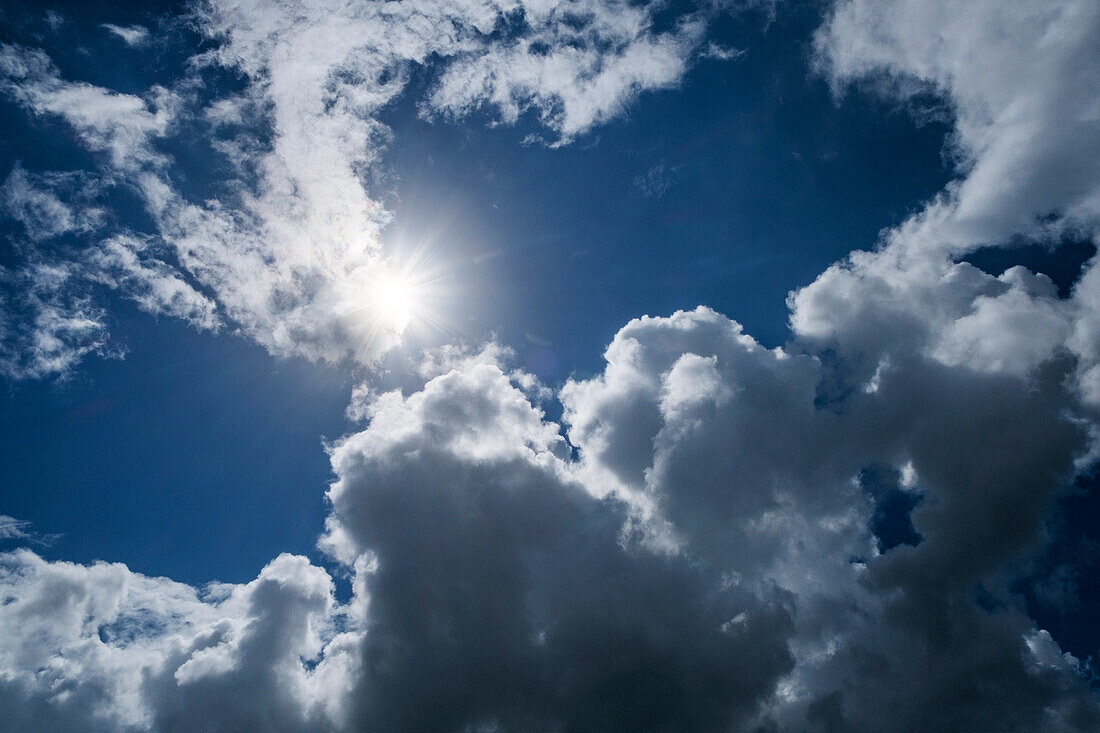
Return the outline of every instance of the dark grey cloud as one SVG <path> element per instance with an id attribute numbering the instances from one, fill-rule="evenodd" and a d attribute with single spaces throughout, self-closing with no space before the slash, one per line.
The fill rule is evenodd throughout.
<path id="1" fill-rule="evenodd" d="M 371 601 L 364 631 L 362 695 L 356 703 L 364 728 L 458 730 L 480 725 L 529 730 L 724 729 L 743 722 L 792 662 L 785 641 L 791 623 L 784 593 L 755 594 L 716 582 L 716 575 L 692 564 L 689 557 L 656 553 L 624 543 L 621 534 L 627 511 L 619 500 L 595 498 L 574 476 L 561 439 L 495 365 L 479 365 L 468 371 L 445 374 L 405 401 L 392 394 L 365 431 L 337 446 L 332 460 L 340 479 L 332 488 L 331 540 L 341 556 L 368 553 L 377 567 L 364 582 Z"/>

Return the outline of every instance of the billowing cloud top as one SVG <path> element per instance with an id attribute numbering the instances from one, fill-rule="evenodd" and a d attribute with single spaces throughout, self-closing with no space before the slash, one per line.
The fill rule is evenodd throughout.
<path id="1" fill-rule="evenodd" d="M 1097 730 L 1100 710 L 1088 668 L 1034 622 L 1012 585 L 1048 537 L 1050 509 L 1096 461 L 1100 393 L 1100 276 L 1092 259 L 1066 296 L 1047 277 L 1016 266 L 995 277 L 959 259 L 980 246 L 1100 236 L 1100 6 L 1090 0 L 1034 2 L 841 1 L 814 36 L 817 65 L 839 94 L 861 84 L 913 108 L 933 97 L 953 122 L 954 182 L 869 250 L 855 252 L 789 298 L 791 341 L 768 350 L 726 317 L 707 308 L 628 322 L 608 346 L 602 371 L 551 393 L 495 343 L 476 353 L 452 345 L 425 357 L 421 387 L 404 393 L 357 389 L 349 414 L 364 426 L 329 447 L 334 477 L 322 547 L 352 580 L 351 599 L 338 603 L 330 574 L 299 557 L 279 555 L 251 583 L 195 588 L 109 564 L 47 562 L 26 548 L 0 556 L 0 716 L 12 730 Z M 275 353 L 370 363 L 399 336 L 362 311 L 364 293 L 388 266 L 378 235 L 388 216 L 363 183 L 388 134 L 377 113 L 402 90 L 411 64 L 433 64 L 438 73 L 422 114 L 453 118 L 481 108 L 505 124 L 532 113 L 553 144 L 563 144 L 613 116 L 633 94 L 676 83 L 706 46 L 706 23 L 723 9 L 709 4 L 657 23 L 659 9 L 624 3 L 222 3 L 203 4 L 192 17 L 211 44 L 177 86 L 135 96 L 64 79 L 43 51 L 8 45 L 0 54 L 4 93 L 34 114 L 63 120 L 100 163 L 99 174 L 12 170 L 3 189 L 4 207 L 24 227 L 23 261 L 6 273 L 2 368 L 12 378 L 62 374 L 89 352 L 111 353 L 95 288 L 116 288 L 148 311 L 184 318 L 202 329 L 237 328 Z M 184 120 L 204 124 L 234 171 L 225 200 L 189 201 L 164 146 Z M 115 186 L 138 194 L 156 230 L 112 230 L 103 200 Z M 201 88 L 202 75 L 229 69 L 243 75 L 239 93 L 211 100 Z M 887 531 L 881 519 L 890 504 L 907 506 L 905 532 Z M 549 421 L 539 405 L 551 396 L 562 403 L 561 423 Z M 146 42 L 135 29 L 111 28 L 126 44 Z M 9 540 L 26 526 L 6 517 Z"/>

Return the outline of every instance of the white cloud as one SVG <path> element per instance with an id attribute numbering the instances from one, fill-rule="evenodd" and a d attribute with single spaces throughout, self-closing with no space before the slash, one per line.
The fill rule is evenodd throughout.
<path id="1" fill-rule="evenodd" d="M 104 29 L 121 39 L 127 46 L 134 47 L 143 45 L 149 41 L 150 37 L 149 30 L 143 26 L 138 25 L 122 26 L 107 23 L 102 25 Z"/>
<path id="2" fill-rule="evenodd" d="M 677 174 L 682 167 L 680 165 L 668 167 L 662 162 L 648 169 L 645 174 L 636 176 L 633 180 L 633 185 L 644 198 L 661 198 L 675 183 Z"/>
<path id="3" fill-rule="evenodd" d="M 838 4 L 815 40 L 820 64 L 839 92 L 854 84 L 906 101 L 924 92 L 939 97 L 955 119 L 951 145 L 959 177 L 918 213 L 885 234 L 877 252 L 856 252 L 790 298 L 792 329 L 799 338 L 819 345 L 837 345 L 863 380 L 892 352 L 919 350 L 946 363 L 984 370 L 1030 373 L 1066 353 L 1076 360 L 1077 386 L 1093 407 L 1100 403 L 1094 384 L 1100 353 L 1091 334 L 1097 321 L 1094 267 L 1090 262 L 1068 301 L 1060 301 L 1050 284 L 1017 267 L 996 279 L 952 259 L 984 245 L 1008 245 L 1018 236 L 1050 241 L 1066 236 L 1095 241 L 1100 234 L 1100 119 L 1091 90 L 1100 84 L 1100 62 L 1094 41 L 1100 25 L 1100 13 L 1094 3 L 1069 0 L 1038 6 L 1024 2 L 977 2 L 960 8 L 944 3 L 894 1 L 874 4 L 853 0 Z"/>
<path id="4" fill-rule="evenodd" d="M 144 577 L 116 564 L 97 563 L 90 566 L 45 561 L 27 550 L 0 555 L 0 669 L 0 703 L 6 726 L 13 730 L 65 729 L 69 730 L 172 729 L 233 725 L 251 728 L 306 729 L 313 715 L 322 720 L 331 689 L 322 683 L 330 664 L 340 664 L 342 654 L 333 648 L 331 661 L 307 668 L 303 660 L 314 659 L 341 637 L 332 630 L 332 584 L 327 574 L 299 557 L 283 555 L 272 561 L 251 584 L 236 586 L 214 586 L 202 591 L 165 579 Z"/>
<path id="5" fill-rule="evenodd" d="M 150 313 L 174 316 L 190 322 L 199 328 L 214 329 L 220 325 L 215 303 L 198 291 L 173 269 L 150 253 L 153 247 L 150 241 L 131 236 L 118 235 L 106 240 L 88 254 L 86 261 L 88 266 L 87 277 L 110 288 L 121 289 L 143 309 Z"/>
<path id="6" fill-rule="evenodd" d="M 377 315 L 370 294 L 390 266 L 379 237 L 390 216 L 365 187 L 366 171 L 376 163 L 390 132 L 377 120 L 381 110 L 403 91 L 411 63 L 438 67 L 438 81 L 421 105 L 424 115 L 460 116 L 478 109 L 493 110 L 501 122 L 514 123 L 529 109 L 549 132 L 555 145 L 565 143 L 620 112 L 639 92 L 676 84 L 699 53 L 706 14 L 689 12 L 665 32 L 653 29 L 656 9 L 623 3 L 495 3 L 485 2 L 350 4 L 325 0 L 301 3 L 216 1 L 198 7 L 192 19 L 213 47 L 191 60 L 193 76 L 181 79 L 174 90 L 154 87 L 141 97 L 62 78 L 42 51 L 6 45 L 0 55 L 2 90 L 38 116 L 58 116 L 75 129 L 84 145 L 104 156 L 103 181 L 138 191 L 165 247 L 149 248 L 140 272 L 119 285 L 148 310 L 179 315 L 204 328 L 217 325 L 213 309 L 274 353 L 326 361 L 371 363 L 399 342 L 399 335 Z M 218 200 L 191 202 L 176 187 L 179 163 L 164 152 L 163 143 L 198 119 L 211 125 L 211 155 L 224 155 L 241 177 L 224 182 Z M 26 230 L 39 238 L 66 226 L 68 201 L 40 198 L 22 203 L 15 215 L 54 224 Z M 243 91 L 221 99 L 202 95 L 202 75 L 217 66 L 241 72 L 249 82 Z M 146 38 L 141 27 L 103 26 L 132 45 Z M 66 369 L 94 350 L 77 350 L 55 365 Z M 125 254 L 109 243 L 116 261 Z M 103 272 L 87 280 L 104 282 Z"/>
<path id="7" fill-rule="evenodd" d="M 89 205 L 89 201 L 97 195 L 96 186 L 83 176 L 59 174 L 47 175 L 31 175 L 17 163 L 0 189 L 0 201 L 7 215 L 21 223 L 28 238 L 36 242 L 66 234 L 91 232 L 101 226 L 105 213 L 102 209 Z M 67 196 L 69 203 L 63 202 L 58 193 Z"/>
<path id="8" fill-rule="evenodd" d="M 136 173 L 146 167 L 156 167 L 168 161 L 153 149 L 153 140 L 168 133 L 177 99 L 161 87 L 151 88 L 148 102 L 134 95 L 118 93 L 86 83 L 63 81 L 50 60 L 42 51 L 5 45 L 0 48 L 0 89 L 37 115 L 58 115 L 70 123 L 90 149 L 108 154 L 111 166 L 122 171 Z"/>
<path id="9" fill-rule="evenodd" d="M 121 352 L 108 342 L 105 311 L 91 302 L 82 288 L 73 284 L 75 267 L 69 263 L 51 263 L 35 262 L 15 272 L 0 269 L 0 367 L 0 373 L 9 379 L 36 378 L 68 374 L 86 355 L 119 356 Z"/>
<path id="10" fill-rule="evenodd" d="M 560 136 L 559 145 L 616 115 L 641 90 L 667 87 L 679 81 L 701 42 L 706 26 L 704 16 L 684 17 L 672 33 L 651 34 L 652 9 L 622 2 L 587 1 L 579 3 L 532 3 L 521 6 L 530 31 L 513 44 L 495 44 L 460 55 L 448 67 L 424 109 L 428 113 L 441 112 L 455 117 L 482 107 L 494 108 L 505 123 L 515 123 L 529 109 Z"/>
<path id="11" fill-rule="evenodd" d="M 1100 52 L 1095 41 L 1100 27 L 1100 7 L 1088 0 L 1059 0 L 1038 5 L 1024 0 L 984 0 L 960 6 L 949 2 L 914 0 L 847 0 L 838 3 L 816 40 L 818 57 L 838 90 L 856 81 L 901 99 L 926 91 L 942 97 L 954 120 L 953 151 L 962 175 L 922 216 L 915 218 L 905 236 L 922 246 L 936 245 L 958 252 L 986 244 L 1000 244 L 1016 233 L 1037 234 L 1053 223 L 1083 222 L 1092 227 L 1100 216 L 1100 115 L 1093 90 L 1100 86 Z"/>
<path id="12" fill-rule="evenodd" d="M 30 532 L 30 522 L 25 520 L 19 520 L 13 517 L 4 515 L 0 515 L 0 540 L 11 540 L 26 539 L 32 536 Z"/>
<path id="13" fill-rule="evenodd" d="M 31 522 L 27 520 L 21 520 L 10 516 L 0 515 L 0 541 L 19 544 L 20 546 L 29 544 L 47 546 L 51 544 L 58 539 L 59 535 L 53 534 L 44 534 L 35 530 Z"/>
<path id="14" fill-rule="evenodd" d="M 1028 374 L 1053 357 L 1069 336 L 1070 320 L 1067 316 L 1067 306 L 1057 300 L 1054 285 L 1044 276 L 1037 276 L 1021 267 L 1013 267 L 997 279 L 1010 285 L 1008 290 L 994 295 L 981 295 L 975 298 L 971 312 L 951 322 L 945 329 L 932 351 L 934 357 L 946 364 L 964 364 L 981 370 Z"/>
<path id="15" fill-rule="evenodd" d="M 46 24 L 50 29 L 51 31 L 55 32 L 66 22 L 65 18 L 54 10 L 47 10 L 44 19 Z"/>

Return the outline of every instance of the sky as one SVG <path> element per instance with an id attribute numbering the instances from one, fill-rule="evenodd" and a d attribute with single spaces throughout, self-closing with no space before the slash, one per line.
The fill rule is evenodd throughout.
<path id="1" fill-rule="evenodd" d="M 1096 730 L 1100 724 L 1094 657 L 1100 650 L 1096 463 L 1100 452 L 1100 7 L 1088 0 L 814 0 L 710 0 L 706 2 L 206 0 L 180 3 L 6 3 L 0 6 L 0 716 L 13 730 L 594 731 Z"/>

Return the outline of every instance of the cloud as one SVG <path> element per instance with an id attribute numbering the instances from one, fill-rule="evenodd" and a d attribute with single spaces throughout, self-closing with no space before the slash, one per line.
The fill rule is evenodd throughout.
<path id="1" fill-rule="evenodd" d="M 564 439 L 497 366 L 481 363 L 441 375 L 407 398 L 395 393 L 379 396 L 369 428 L 334 447 L 331 459 L 338 478 L 328 493 L 333 507 L 325 544 L 346 562 L 367 556 L 374 568 L 364 581 L 371 599 L 361 653 L 366 663 L 356 704 L 361 726 L 447 729 L 495 725 L 509 728 L 594 727 L 605 730 L 628 730 L 649 725 L 721 728 L 748 717 L 775 677 L 790 665 L 782 637 L 789 618 L 780 598 L 759 599 L 734 586 L 719 588 L 687 559 L 622 546 L 619 539 L 627 508 L 616 501 L 599 501 L 574 478 Z M 722 625 L 739 616 L 750 631 L 728 634 Z M 692 689 L 690 706 L 681 692 Z"/>
<path id="2" fill-rule="evenodd" d="M 17 539 L 22 539 L 29 536 L 28 531 L 30 524 L 27 520 L 19 520 L 9 516 L 4 515 L 0 515 L 0 539 L 6 540 Z"/>
<path id="3" fill-rule="evenodd" d="M 282 555 L 271 562 L 252 583 L 236 586 L 213 585 L 201 591 L 166 579 L 142 576 L 116 564 L 99 563 L 89 566 L 45 561 L 27 549 L 0 555 L 0 591 L 5 601 L 0 610 L 0 654 L 5 672 L 0 679 L 0 707 L 11 730 L 87 730 L 220 728 L 228 725 L 256 729 L 305 730 L 312 715 L 320 715 L 328 695 L 323 681 L 331 664 L 339 664 L 341 655 L 333 648 L 329 660 L 308 669 L 303 660 L 316 658 L 326 643 L 340 638 L 332 632 L 332 584 L 326 572 L 310 565 L 304 558 Z"/>
<path id="4" fill-rule="evenodd" d="M 679 81 L 702 40 L 706 27 L 704 15 L 689 15 L 681 19 L 673 31 L 657 34 L 649 32 L 653 22 L 652 9 L 627 3 L 586 1 L 579 3 L 529 4 L 523 8 L 523 18 L 530 30 L 512 44 L 495 44 L 471 54 L 460 54 L 447 68 L 423 109 L 429 115 L 437 111 L 452 116 L 464 115 L 481 107 L 495 109 L 505 123 L 515 123 L 523 113 L 530 110 L 559 135 L 559 145 L 616 115 L 640 90 L 664 88 Z"/>
<path id="5" fill-rule="evenodd" d="M 353 597 L 336 605 L 328 575 L 300 558 L 280 556 L 250 584 L 195 589 L 130 573 L 120 566 L 47 563 L 26 552 L 9 555 L 0 628 L 43 624 L 36 635 L 8 634 L 7 699 L 32 728 L 82 709 L 99 711 L 106 724 L 168 729 L 199 724 L 298 729 L 596 728 L 629 731 L 650 725 L 708 730 L 801 727 L 828 720 L 852 730 L 914 729 L 931 720 L 942 727 L 1086 729 L 1100 714 L 1078 663 L 1031 621 L 1007 586 L 1013 564 L 1042 539 L 1045 508 L 1067 488 L 1089 435 L 1048 395 L 1026 389 L 1019 375 L 967 371 L 916 356 L 883 372 L 878 390 L 851 394 L 841 411 L 819 405 L 822 360 L 761 347 L 726 317 L 702 308 L 625 325 L 608 349 L 604 373 L 564 387 L 565 426 L 550 422 L 510 376 L 490 359 L 462 359 L 415 391 L 365 394 L 370 423 L 330 447 L 334 477 L 323 547 L 353 576 Z M 911 518 L 921 541 L 881 551 L 873 533 L 877 491 L 862 484 L 861 469 L 888 464 L 922 500 Z M 945 690 L 962 690 L 958 705 L 937 706 Z M 65 600 L 44 612 L 41 597 Z"/>
<path id="6" fill-rule="evenodd" d="M 133 47 L 141 46 L 148 42 L 150 35 L 149 30 L 141 25 L 121 26 L 107 23 L 100 26 L 120 39 L 128 46 Z"/>
<path id="7" fill-rule="evenodd" d="M 1043 519 L 1053 499 L 1069 489 L 1075 458 L 1088 449 L 1088 435 L 1062 411 L 1064 402 L 1028 390 L 1020 377 L 952 368 L 926 356 L 899 358 L 881 372 L 877 390 L 850 392 L 839 408 L 821 403 L 818 391 L 829 365 L 820 359 L 762 348 L 723 316 L 703 309 L 666 318 L 641 318 L 623 328 L 607 351 L 608 368 L 596 379 L 568 384 L 563 392 L 570 441 L 579 448 L 582 472 L 594 485 L 645 498 L 680 552 L 747 589 L 778 587 L 795 599 L 794 630 L 788 637 L 795 665 L 776 685 L 777 698 L 762 705 L 761 716 L 786 729 L 800 729 L 816 718 L 830 719 L 843 730 L 1000 727 L 1008 721 L 1032 721 L 1023 727 L 1077 729 L 1096 719 L 1096 706 L 1072 659 L 1064 657 L 1050 670 L 1036 662 L 1025 641 L 1037 631 L 1008 589 L 1003 572 L 1044 537 Z M 872 532 L 876 499 L 858 480 L 864 466 L 893 465 L 922 500 L 911 516 L 920 543 L 878 551 Z M 965 690 L 956 706 L 942 710 L 935 703 L 945 689 Z M 990 613 L 974 592 L 980 586 L 1001 610 Z"/>
<path id="8" fill-rule="evenodd" d="M 865 377 L 897 349 L 922 348 L 944 362 L 981 370 L 1029 373 L 1063 354 L 1074 363 L 1078 390 L 1093 409 L 1100 403 L 1098 359 L 1095 258 L 1086 265 L 1068 301 L 1061 301 L 1044 278 L 1014 267 L 996 280 L 955 259 L 985 245 L 1008 246 L 1021 237 L 1055 244 L 1062 236 L 1095 242 L 1100 231 L 1100 170 L 1095 163 L 1100 124 L 1088 92 L 1100 79 L 1100 59 L 1092 42 L 1100 23 L 1100 12 L 1089 2 L 1057 2 L 1038 9 L 1027 3 L 972 3 L 963 11 L 938 3 L 891 2 L 871 5 L 855 0 L 838 4 L 815 39 L 820 66 L 839 92 L 855 83 L 904 102 L 927 93 L 939 98 L 955 119 L 951 148 L 960 176 L 922 210 L 885 234 L 877 252 L 857 252 L 828 270 L 815 283 L 791 296 L 791 325 L 798 338 L 836 345 Z"/>
<path id="9" fill-rule="evenodd" d="M 925 247 L 935 245 L 956 251 L 1003 242 L 1017 233 L 1039 235 L 1047 226 L 1095 223 L 1100 214 L 1100 127 L 1092 92 L 1100 82 L 1100 57 L 1095 40 L 1100 24 L 1100 10 L 1088 0 L 1061 0 L 1037 6 L 1024 0 L 974 2 L 961 9 L 951 2 L 884 1 L 847 0 L 836 4 L 830 17 L 815 39 L 819 60 L 838 92 L 856 82 L 903 101 L 924 93 L 940 97 L 955 122 L 950 150 L 963 175 L 911 223 L 911 236 Z"/>
<path id="10" fill-rule="evenodd" d="M 53 256 L 56 241 L 96 232 L 105 226 L 106 210 L 94 203 L 104 186 L 84 174 L 30 174 L 17 164 L 0 190 L 0 202 L 12 218 L 20 222 L 30 242 L 21 268 L 0 271 L 0 372 L 10 378 L 33 378 L 66 373 L 87 354 L 117 355 L 121 352 L 107 341 L 107 313 L 94 302 L 91 288 L 97 284 L 122 292 L 150 313 L 177 316 L 205 329 L 220 326 L 215 303 L 197 290 L 184 276 L 155 255 L 159 248 L 149 239 L 119 233 L 79 252 L 62 257 Z M 68 202 L 62 201 L 58 193 L 66 194 Z"/>
<path id="11" fill-rule="evenodd" d="M 217 329 L 220 324 L 216 303 L 201 293 L 176 271 L 156 256 L 156 243 L 135 236 L 117 235 L 102 242 L 99 247 L 89 252 L 86 261 L 86 277 L 109 288 L 121 290 L 144 310 L 155 315 L 168 315 L 180 318 L 200 328 Z"/>
<path id="12" fill-rule="evenodd" d="M 39 50 L 6 45 L 0 47 L 0 89 L 36 115 L 57 115 L 73 126 L 85 145 L 92 150 L 105 153 L 113 168 L 132 173 L 163 164 L 168 160 L 153 149 L 153 139 L 167 135 L 172 118 L 175 97 L 161 87 L 151 89 L 148 101 L 133 95 L 119 93 L 87 83 L 63 81 L 47 55 Z"/>
<path id="13" fill-rule="evenodd" d="M 682 166 L 667 167 L 663 162 L 649 168 L 645 174 L 640 174 L 633 179 L 633 185 L 644 198 L 660 198 L 675 185 L 677 175 Z"/>
<path id="14" fill-rule="evenodd" d="M 118 356 L 122 353 L 108 341 L 105 311 L 91 302 L 75 275 L 75 266 L 68 263 L 34 262 L 17 271 L 0 270 L 0 373 L 10 379 L 38 378 L 67 374 L 87 355 Z"/>
<path id="15" fill-rule="evenodd" d="M 93 231 L 102 225 L 105 211 L 89 204 L 97 195 L 96 187 L 87 177 L 76 174 L 31 175 L 17 163 L 0 189 L 0 200 L 7 215 L 21 224 L 28 238 L 36 242 L 71 233 L 81 234 Z M 59 194 L 67 196 L 68 202 L 62 200 Z"/>
<path id="16" fill-rule="evenodd" d="M 99 185 L 137 193 L 153 222 L 153 230 L 93 232 L 66 224 L 72 203 L 63 197 L 10 200 L 9 208 L 35 240 L 74 230 L 119 261 L 118 241 L 157 241 L 144 249 L 141 270 L 117 285 L 147 310 L 181 316 L 200 328 L 214 328 L 226 320 L 277 355 L 299 355 L 316 361 L 372 363 L 398 343 L 401 336 L 379 315 L 370 295 L 392 267 L 380 239 L 390 215 L 365 186 L 391 134 L 377 117 L 403 91 L 413 65 L 430 69 L 436 80 L 420 105 L 423 116 L 454 119 L 482 109 L 508 125 L 530 112 L 554 145 L 564 144 L 617 114 L 639 93 L 676 84 L 699 54 L 707 19 L 719 10 L 687 10 L 665 30 L 656 30 L 656 8 L 622 3 L 399 3 L 350 5 L 325 1 L 240 3 L 219 0 L 196 6 L 189 20 L 210 48 L 190 60 L 189 70 L 170 88 L 154 86 L 142 94 L 127 94 L 63 77 L 43 51 L 11 45 L 0 50 L 0 91 L 36 116 L 59 119 L 73 128 L 83 145 L 100 156 Z M 197 125 L 207 125 L 208 155 L 236 173 L 219 182 L 217 197 L 195 202 L 183 194 L 177 182 L 189 175 L 188 162 L 168 154 L 169 143 Z M 244 77 L 243 89 L 220 97 L 210 79 L 226 70 Z M 144 27 L 105 26 L 131 46 L 149 38 Z M 79 347 L 51 363 L 60 371 L 101 350 Z M 108 284 L 102 271 L 81 279 L 80 264 L 51 261 L 50 266 L 74 270 L 74 281 Z M 214 169 L 203 160 L 198 176 Z M 43 376 L 42 370 L 28 370 L 25 377 Z"/>
<path id="17" fill-rule="evenodd" d="M 53 10 L 47 10 L 44 17 L 45 24 L 49 27 L 52 32 L 56 32 L 66 21 L 65 17 Z"/>
<path id="18" fill-rule="evenodd" d="M 14 542 L 20 544 L 28 544 L 47 545 L 51 544 L 57 539 L 59 535 L 47 534 L 42 534 L 34 530 L 31 522 L 27 520 L 21 520 L 10 516 L 0 515 L 0 542 Z"/>
<path id="19" fill-rule="evenodd" d="M 705 58 L 716 59 L 722 61 L 738 61 L 746 56 L 748 52 L 747 50 L 724 46 L 711 41 L 707 46 L 704 56 Z"/>
<path id="20" fill-rule="evenodd" d="M 816 38 L 820 64 L 839 92 L 853 84 L 907 103 L 930 95 L 941 100 L 956 121 L 950 148 L 960 176 L 922 210 L 884 235 L 876 251 L 854 253 L 789 298 L 794 348 L 829 355 L 830 393 L 819 396 L 844 416 L 868 399 L 887 408 L 864 425 L 908 424 L 905 450 L 921 500 L 910 516 L 920 543 L 897 546 L 868 564 L 865 585 L 874 595 L 837 649 L 793 675 L 792 699 L 813 700 L 778 712 L 778 719 L 795 726 L 790 709 L 814 718 L 826 729 L 1002 727 L 1009 707 L 1013 726 L 1078 731 L 1096 726 L 1093 696 L 1080 685 L 1081 663 L 1060 651 L 1046 632 L 1036 629 L 1007 589 L 1013 565 L 1047 540 L 1044 519 L 1076 471 L 1094 459 L 1090 425 L 1095 421 L 1095 262 L 1088 262 L 1069 299 L 1060 299 L 1050 280 L 1017 267 L 995 278 L 955 258 L 984 245 L 1010 245 L 1018 236 L 1048 241 L 1068 236 L 1096 241 L 1100 219 L 1096 195 L 1100 174 L 1094 165 L 1071 163 L 1095 142 L 1098 122 L 1076 89 L 1100 72 L 1090 41 L 1100 17 L 1088 3 L 1058 3 L 1042 8 L 1016 3 L 975 3 L 962 10 L 935 3 L 869 3 L 840 2 Z M 942 690 L 954 690 L 959 704 L 946 709 L 933 703 Z M 981 422 L 954 414 L 953 399 Z M 1048 426 L 1032 434 L 1032 417 Z M 820 640 L 806 650 L 821 655 Z M 1054 686 L 1050 674 L 1067 675 Z M 894 410 L 914 410 L 908 419 Z M 991 443 L 974 442 L 983 433 Z"/>

